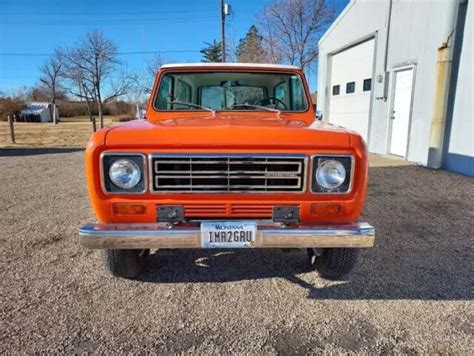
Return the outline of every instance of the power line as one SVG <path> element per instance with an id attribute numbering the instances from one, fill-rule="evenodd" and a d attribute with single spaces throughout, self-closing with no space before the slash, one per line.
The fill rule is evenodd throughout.
<path id="1" fill-rule="evenodd" d="M 73 25 L 95 25 L 100 24 L 101 26 L 106 25 L 112 25 L 117 24 L 121 25 L 133 23 L 147 24 L 178 23 L 186 23 L 192 21 L 193 23 L 197 21 L 216 21 L 220 18 L 216 16 L 199 17 L 193 16 L 195 17 L 166 18 L 146 18 L 124 19 L 112 19 L 98 20 L 92 19 L 88 20 L 84 19 L 70 20 L 65 19 L 51 20 L 38 19 L 22 21 L 10 19 L 2 22 L 3 25 L 18 25 L 33 24 L 36 26 Z"/>
<path id="2" fill-rule="evenodd" d="M 24 76 L 21 75 L 17 76 L 0 76 L 0 78 L 5 79 L 27 79 L 38 78 L 39 76 L 40 75 L 36 76 Z"/>
<path id="3" fill-rule="evenodd" d="M 178 53 L 196 53 L 200 52 L 200 50 L 190 49 L 185 49 L 183 50 L 175 50 L 153 51 L 139 51 L 121 52 L 117 52 L 117 55 L 132 55 L 151 54 L 155 54 Z M 24 57 L 31 56 L 47 56 L 54 55 L 51 53 L 0 53 L 0 56 L 26 56 Z"/>
<path id="4" fill-rule="evenodd" d="M 40 17 L 49 16 L 56 16 L 60 17 L 65 16 L 111 16 L 134 15 L 156 15 L 171 14 L 180 13 L 178 14 L 187 13 L 215 13 L 215 10 L 176 10 L 172 11 L 142 11 L 112 12 L 107 13 L 105 12 L 95 12 L 79 13 L 76 12 L 72 13 L 40 13 L 24 13 L 20 12 L 16 13 L 2 13 L 3 16 L 42 16 Z"/>
<path id="5" fill-rule="evenodd" d="M 123 52 L 119 52 L 116 54 L 121 55 L 125 55 L 144 54 L 148 54 L 175 53 L 189 53 L 200 52 L 200 50 L 188 49 L 184 50 L 175 50 L 155 51 L 141 51 Z"/>

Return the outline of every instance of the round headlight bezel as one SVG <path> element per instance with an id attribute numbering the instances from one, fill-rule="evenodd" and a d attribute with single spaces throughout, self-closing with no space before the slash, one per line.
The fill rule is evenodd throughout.
<path id="1" fill-rule="evenodd" d="M 348 175 L 347 170 L 343 163 L 333 158 L 328 158 L 318 163 L 318 165 L 314 173 L 314 178 L 318 186 L 327 192 L 337 191 L 346 182 Z"/>
<path id="2" fill-rule="evenodd" d="M 111 162 L 109 166 L 108 173 L 108 177 L 111 183 L 118 188 L 125 191 L 129 190 L 133 190 L 139 184 L 142 179 L 143 174 L 139 166 L 133 159 L 125 157 L 120 157 Z M 128 175 L 131 177 L 126 181 L 120 181 L 121 177 L 116 170 L 120 169 L 128 169 Z M 122 176 L 126 173 L 122 173 Z M 115 172 L 112 171 L 115 170 Z"/>

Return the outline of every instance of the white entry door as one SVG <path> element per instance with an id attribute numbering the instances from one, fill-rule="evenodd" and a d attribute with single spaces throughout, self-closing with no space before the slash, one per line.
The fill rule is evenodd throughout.
<path id="1" fill-rule="evenodd" d="M 391 120 L 392 119 L 390 149 L 390 153 L 399 156 L 406 157 L 407 151 L 410 121 L 413 79 L 413 68 L 410 68 L 402 70 L 396 71 L 394 76 L 395 86 Z"/>

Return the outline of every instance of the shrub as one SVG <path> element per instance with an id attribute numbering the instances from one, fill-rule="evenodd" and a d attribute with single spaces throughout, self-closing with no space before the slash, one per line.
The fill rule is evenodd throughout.
<path id="1" fill-rule="evenodd" d="M 87 104 L 86 102 L 60 102 L 57 104 L 60 116 L 61 117 L 85 116 L 89 115 Z M 97 105 L 92 104 L 92 111 L 93 115 L 97 115 Z"/>
<path id="2" fill-rule="evenodd" d="M 112 102 L 108 104 L 107 103 L 107 108 L 110 112 L 111 115 L 122 115 L 135 116 L 136 109 L 135 105 L 129 103 L 124 101 L 115 101 L 117 102 Z"/>
<path id="3" fill-rule="evenodd" d="M 5 121 L 7 121 L 8 117 L 8 115 L 19 115 L 22 109 L 24 108 L 25 104 L 23 100 L 15 98 L 7 97 L 5 98 L 0 98 L 0 120 Z"/>
<path id="4" fill-rule="evenodd" d="M 88 116 L 89 114 L 87 104 L 86 102 L 70 101 L 62 101 L 57 104 L 60 116 L 63 117 Z M 103 109 L 104 115 L 125 115 L 135 117 L 135 105 L 123 101 L 119 101 L 106 104 Z M 98 107 L 95 101 L 92 105 L 92 115 L 98 116 Z"/>

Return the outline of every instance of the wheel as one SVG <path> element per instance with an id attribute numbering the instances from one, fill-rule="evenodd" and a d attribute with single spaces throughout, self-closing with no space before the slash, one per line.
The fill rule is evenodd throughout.
<path id="1" fill-rule="evenodd" d="M 281 100 L 275 97 L 267 97 L 269 98 L 261 99 L 254 104 L 264 106 L 273 105 L 273 109 L 277 109 L 280 104 L 282 106 L 284 110 L 287 110 L 288 109 L 286 104 Z"/>
<path id="2" fill-rule="evenodd" d="M 139 276 L 144 267 L 146 259 L 149 254 L 150 250 L 120 249 L 106 249 L 101 251 L 102 260 L 105 267 L 111 275 L 116 277 L 131 278 L 135 278 Z"/>
<path id="3" fill-rule="evenodd" d="M 333 280 L 337 280 L 346 275 L 353 269 L 357 261 L 358 249 L 354 248 L 339 248 L 317 249 L 308 248 L 307 250 L 310 264 L 317 270 L 321 277 Z"/>

